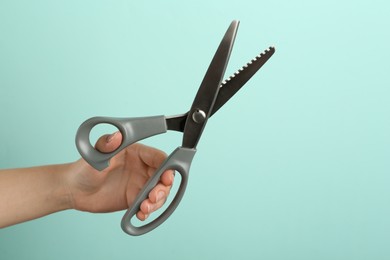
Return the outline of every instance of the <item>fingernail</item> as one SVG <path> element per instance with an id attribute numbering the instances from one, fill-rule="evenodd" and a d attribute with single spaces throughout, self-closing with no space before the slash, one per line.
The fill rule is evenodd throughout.
<path id="1" fill-rule="evenodd" d="M 159 191 L 157 195 L 157 200 L 156 198 L 157 202 L 161 200 L 165 197 L 165 192 L 161 191 Z"/>
<path id="2" fill-rule="evenodd" d="M 111 142 L 113 138 L 114 138 L 117 133 L 118 132 L 116 132 L 112 134 L 108 136 L 107 136 L 106 140 L 107 142 Z"/>

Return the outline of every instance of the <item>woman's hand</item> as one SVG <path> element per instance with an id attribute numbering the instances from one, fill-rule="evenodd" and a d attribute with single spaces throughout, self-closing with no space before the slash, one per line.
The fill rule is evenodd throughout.
<path id="1" fill-rule="evenodd" d="M 132 203 L 149 178 L 153 175 L 162 162 L 166 159 L 166 155 L 157 149 L 140 144 L 133 144 L 123 150 L 111 159 L 109 167 L 100 172 L 96 170 L 88 164 L 82 159 L 76 162 L 72 165 L 72 169 L 66 177 L 67 188 L 70 194 L 71 207 L 78 210 L 93 212 L 109 212 L 127 209 Z M 159 183 L 149 194 L 149 198 L 143 201 L 137 216 L 140 220 L 144 220 L 154 211 L 158 209 L 164 204 L 172 186 L 174 177 L 174 172 L 170 170 L 163 174 Z M 102 152 L 111 152 L 121 145 L 122 137 L 121 132 L 117 132 L 111 135 L 102 136 L 96 143 L 96 149 Z"/>

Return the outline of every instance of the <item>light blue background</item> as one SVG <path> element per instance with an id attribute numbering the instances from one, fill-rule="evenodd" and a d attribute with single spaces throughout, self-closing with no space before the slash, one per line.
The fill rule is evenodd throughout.
<path id="1" fill-rule="evenodd" d="M 44 1 L 0 0 L 0 167 L 5 168 L 69 162 L 79 158 L 74 143 L 75 132 L 82 121 L 92 116 L 129 116 L 170 115 L 185 112 L 188 108 L 218 44 L 230 21 L 238 18 L 241 22 L 227 75 L 233 72 L 270 45 L 274 45 L 277 51 L 274 56 L 240 93 L 211 119 L 202 138 L 192 168 L 188 190 L 179 208 L 165 224 L 145 236 L 131 237 L 124 234 L 119 225 L 123 212 L 108 214 L 92 214 L 68 211 L 0 230 L 0 259 L 7 259 L 334 259 L 390 259 L 390 121 L 389 117 L 390 105 L 390 4 L 384 0 L 342 1 L 338 0 L 304 1 L 261 1 L 257 0 L 225 1 L 218 0 L 168 1 Z M 144 142 L 170 153 L 181 141 L 180 134 L 170 133 Z"/>

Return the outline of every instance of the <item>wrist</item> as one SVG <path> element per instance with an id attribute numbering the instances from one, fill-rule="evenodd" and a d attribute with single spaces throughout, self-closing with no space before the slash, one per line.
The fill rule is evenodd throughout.
<path id="1" fill-rule="evenodd" d="M 64 201 L 67 209 L 71 209 L 80 210 L 84 195 L 84 189 L 88 189 L 89 183 L 88 178 L 86 173 L 90 172 L 92 167 L 87 164 L 82 158 L 72 163 L 67 164 L 64 171 L 62 171 L 62 179 L 63 187 L 61 188 L 63 196 Z"/>
<path id="2" fill-rule="evenodd" d="M 68 180 L 68 176 L 71 174 L 73 166 L 73 163 L 65 164 L 63 164 L 54 166 L 58 169 L 54 170 L 57 174 L 55 174 L 55 178 L 56 178 L 55 182 L 58 185 L 54 185 L 52 192 L 53 203 L 56 205 L 58 211 L 70 209 L 73 209 L 72 196 L 70 189 Z"/>

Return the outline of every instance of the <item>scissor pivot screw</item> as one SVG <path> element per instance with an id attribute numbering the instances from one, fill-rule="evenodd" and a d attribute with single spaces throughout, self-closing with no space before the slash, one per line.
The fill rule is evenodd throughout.
<path id="1" fill-rule="evenodd" d="M 199 123 L 203 123 L 205 121 L 206 117 L 206 116 L 205 112 L 199 109 L 196 109 L 194 113 L 192 115 L 192 120 L 193 118 L 194 122 Z"/>

